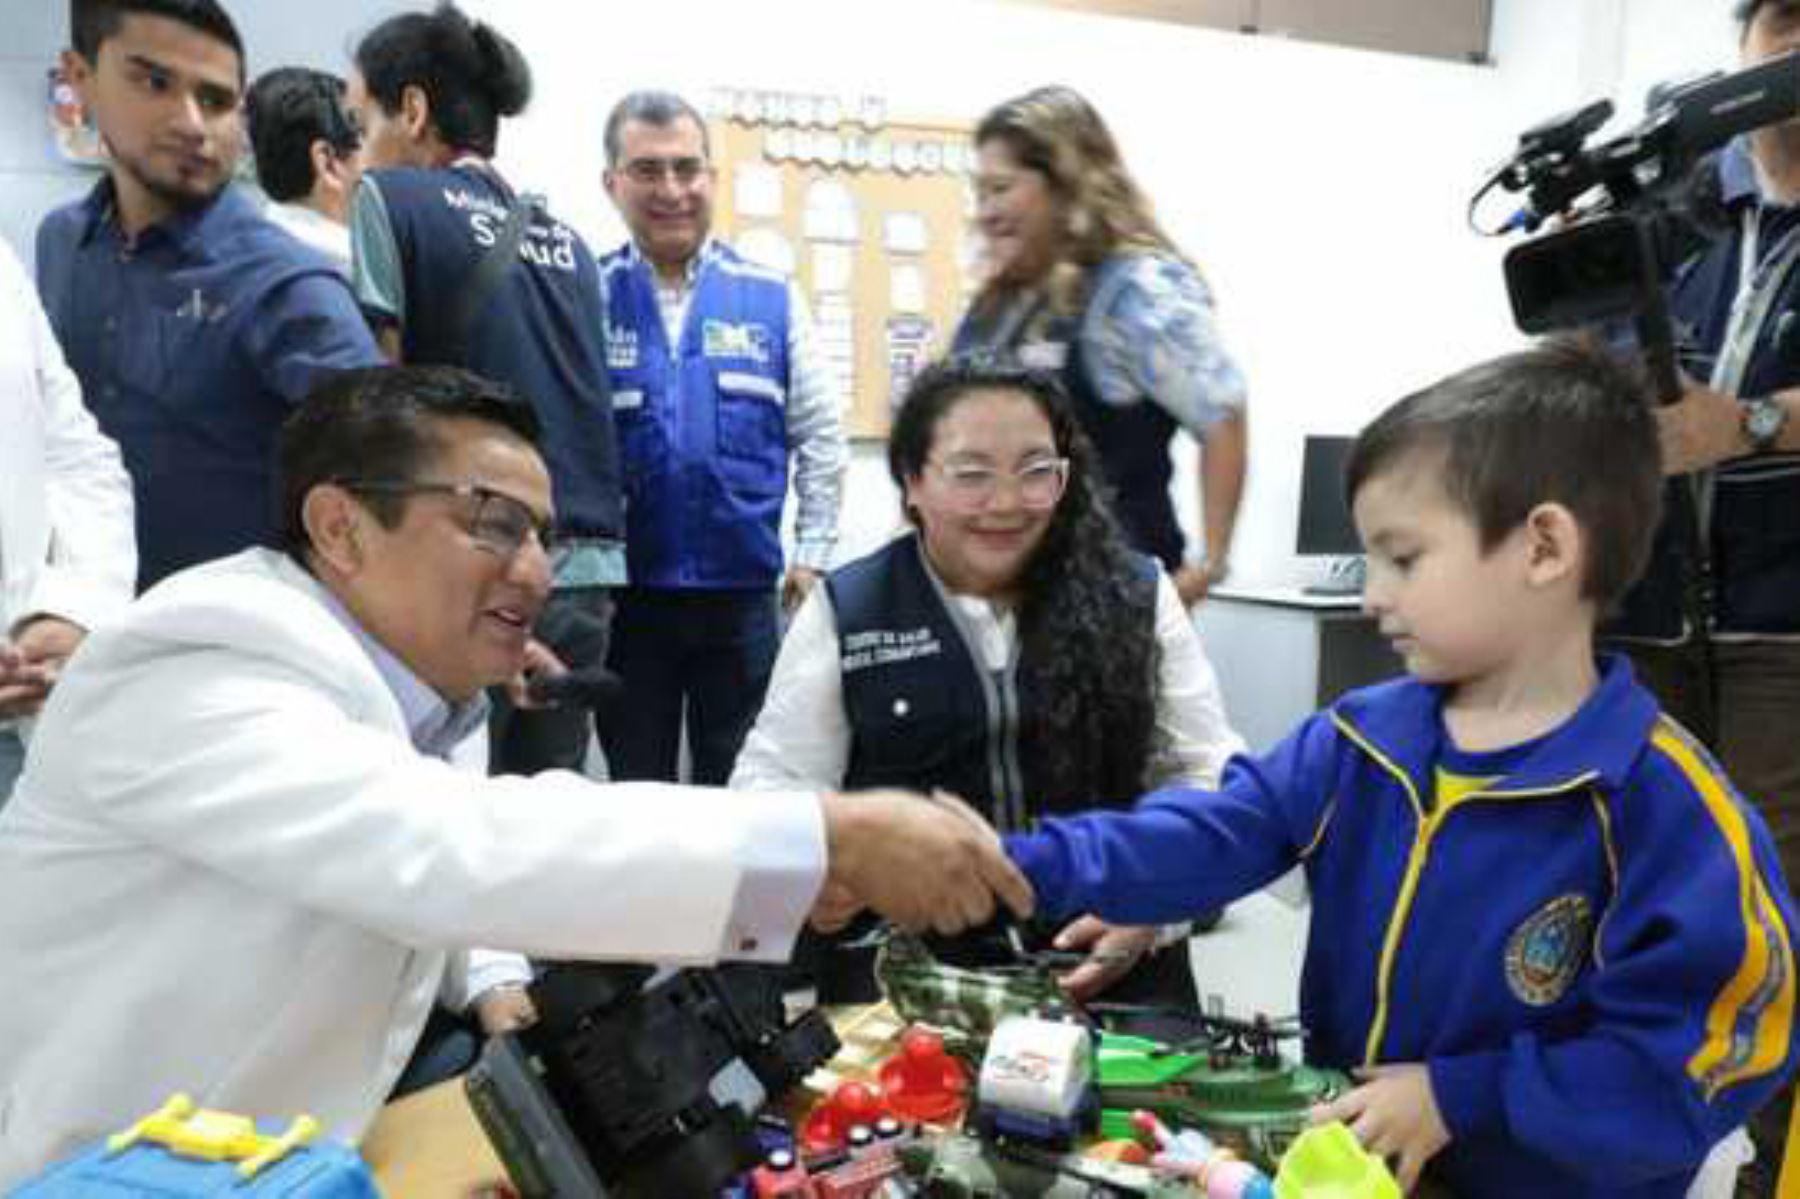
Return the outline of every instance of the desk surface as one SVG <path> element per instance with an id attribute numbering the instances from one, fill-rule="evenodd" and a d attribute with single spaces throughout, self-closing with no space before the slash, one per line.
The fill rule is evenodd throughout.
<path id="1" fill-rule="evenodd" d="M 1360 593 L 1338 594 L 1321 594 L 1309 593 L 1299 586 L 1290 584 L 1243 584 L 1227 583 L 1213 588 L 1206 598 L 1310 610 L 1329 613 L 1360 613 L 1362 598 Z"/>
<path id="2" fill-rule="evenodd" d="M 466 1199 L 507 1182 L 507 1175 L 470 1108 L 460 1078 L 419 1091 L 385 1107 L 361 1145 L 361 1151 L 385 1199 Z"/>

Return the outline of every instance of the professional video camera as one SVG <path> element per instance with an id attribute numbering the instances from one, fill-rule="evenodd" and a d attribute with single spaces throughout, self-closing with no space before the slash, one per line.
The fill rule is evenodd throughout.
<path id="1" fill-rule="evenodd" d="M 1689 182 L 1701 157 L 1739 134 L 1800 115 L 1800 51 L 1741 70 L 1654 90 L 1646 119 L 1635 129 L 1593 147 L 1585 143 L 1614 115 L 1611 101 L 1602 100 L 1544 122 L 1521 135 L 1516 153 L 1483 184 L 1470 203 L 1470 224 L 1483 233 L 1535 232 L 1544 222 L 1556 218 L 1562 227 L 1510 250 L 1504 265 L 1515 320 L 1522 331 L 1534 334 L 1632 317 L 1655 384 L 1665 402 L 1677 398 L 1680 389 L 1672 332 L 1662 291 L 1668 275 L 1694 243 Z M 1525 205 L 1496 228 L 1481 228 L 1476 209 L 1498 188 L 1525 195 Z"/>
<path id="2" fill-rule="evenodd" d="M 762 1157 L 753 1122 L 766 1103 L 827 1061 L 839 1046 L 830 1026 L 816 1009 L 791 1022 L 785 1014 L 778 969 L 745 965 L 685 970 L 654 979 L 649 968 L 570 963 L 552 966 L 530 989 L 541 1020 L 526 1032 L 492 1038 L 466 1083 L 472 1106 L 524 1199 L 684 1199 L 715 1196 L 732 1176 L 755 1165 Z"/>

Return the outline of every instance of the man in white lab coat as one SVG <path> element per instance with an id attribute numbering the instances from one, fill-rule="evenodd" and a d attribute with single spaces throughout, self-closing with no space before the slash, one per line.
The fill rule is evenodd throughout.
<path id="1" fill-rule="evenodd" d="M 136 565 L 131 488 L 115 444 L 100 432 L 50 328 L 28 275 L 7 244 L 0 240 L 0 806 L 5 804 L 22 765 L 26 729 L 85 632 L 123 608 L 132 596 Z"/>
<path id="2" fill-rule="evenodd" d="M 821 892 L 852 895 L 905 924 L 953 929 L 989 916 L 996 893 L 1022 912 L 1031 896 L 986 827 L 948 806 L 895 793 L 758 795 L 653 784 L 596 785 L 568 772 L 488 780 L 449 761 L 480 752 L 485 687 L 516 676 L 528 659 L 528 632 L 549 591 L 550 488 L 529 407 L 510 390 L 453 368 L 383 368 L 344 375 L 309 398 L 284 431 L 277 470 L 283 552 L 257 549 L 188 570 L 151 589 L 115 623 L 93 635 L 54 693 L 14 801 L 0 816 L 0 956 L 11 984 L 0 1010 L 0 1190 L 85 1140 L 125 1124 L 183 1089 L 205 1105 L 277 1118 L 309 1110 L 336 1136 L 359 1136 L 406 1061 L 435 996 L 465 1002 L 495 977 L 464 951 L 481 944 L 542 956 L 704 962 L 727 956 L 781 960 Z"/>

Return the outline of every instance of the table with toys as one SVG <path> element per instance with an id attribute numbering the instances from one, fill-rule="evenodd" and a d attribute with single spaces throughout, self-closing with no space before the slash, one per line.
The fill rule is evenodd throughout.
<path id="1" fill-rule="evenodd" d="M 875 966 L 885 1001 L 831 1012 L 789 1005 L 780 971 L 750 965 L 674 971 L 574 963 L 550 964 L 531 987 L 540 1020 L 528 1031 L 490 1038 L 470 1075 L 389 1104 L 357 1153 L 317 1138 L 317 1123 L 296 1114 L 254 1113 L 273 1124 L 198 1108 L 183 1096 L 14 1192 L 26 1199 L 77 1199 L 99 1193 L 230 1194 L 308 1199 L 446 1199 L 889 1199 L 906 1196 L 1266 1199 L 1400 1199 L 1393 1177 L 1342 1125 L 1309 1127 L 1308 1111 L 1350 1085 L 1343 1075 L 1297 1063 L 1282 1047 L 1300 1034 L 1292 1022 L 1189 1013 L 1192 1035 L 1172 1045 L 1113 1028 L 1129 1013 L 1072 1005 L 1043 959 L 972 971 L 940 963 L 920 939 L 896 932 L 882 947 Z"/>
<path id="2" fill-rule="evenodd" d="M 878 1196 L 1131 1196 L 1221 1199 L 1398 1199 L 1399 1191 L 1382 1162 L 1365 1154 L 1342 1125 L 1308 1129 L 1307 1110 L 1349 1084 L 1342 1075 L 1297 1064 L 1282 1048 L 1299 1031 L 1290 1022 L 1207 1014 L 1189 1044 L 1168 1045 L 1109 1031 L 1067 1001 L 1048 970 L 1030 966 L 972 971 L 940 964 L 914 937 L 894 936 L 877 964 L 885 1002 L 831 1011 L 829 1059 L 765 1101 L 727 1152 L 690 1105 L 682 1125 L 704 1150 L 674 1159 L 645 1139 L 626 1156 L 665 1153 L 640 1172 L 604 1159 L 627 1143 L 626 1135 L 552 1079 L 558 1113 L 607 1128 L 590 1136 L 495 1115 L 490 1086 L 447 1084 L 389 1105 L 362 1148 L 389 1199 L 483 1195 L 728 1195 L 738 1199 L 859 1199 Z M 708 1083 L 709 1095 L 743 1093 L 733 1062 Z M 717 1058 L 653 1052 L 665 1074 L 676 1061 L 711 1070 Z M 548 1143 L 560 1135 L 580 1144 L 573 1170 Z M 633 1019 L 631 1047 L 643 1048 L 647 1023 Z M 682 999 L 684 1010 L 704 1009 L 709 997 Z M 648 1122 L 650 1103 L 634 1105 L 633 1119 Z M 556 1063 L 537 1060 L 533 1071 L 554 1075 Z"/>

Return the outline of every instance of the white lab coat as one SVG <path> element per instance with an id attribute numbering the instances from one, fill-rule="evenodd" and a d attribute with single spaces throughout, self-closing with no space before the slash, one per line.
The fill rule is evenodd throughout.
<path id="1" fill-rule="evenodd" d="M 130 600 L 137 572 L 131 487 L 115 444 L 99 431 L 40 306 L 32 281 L 4 241 L 0 241 L 0 638 L 6 638 L 27 615 L 56 615 L 91 630 L 114 614 Z"/>
<path id="2" fill-rule="evenodd" d="M 492 945 L 548 957 L 614 957 L 702 963 L 726 953 L 782 959 L 823 875 L 825 847 L 816 796 L 791 792 L 762 797 L 654 784 L 596 785 L 568 773 L 490 780 L 414 752 L 393 694 L 349 631 L 321 603 L 319 585 L 280 554 L 254 549 L 174 576 L 90 638 L 47 706 L 19 792 L 0 814 L 0 958 L 7 982 L 0 1008 L 0 1190 L 81 1142 L 122 1126 L 184 1089 L 204 1105 L 277 1119 L 310 1111 L 337 1137 L 361 1135 L 408 1057 L 451 955 L 470 945 Z M 766 896 L 774 873 L 797 898 L 766 928 L 743 923 L 741 890 Z M 760 844 L 804 828 L 804 854 L 759 873 Z"/>

